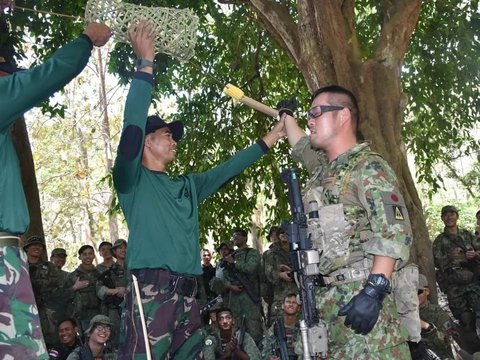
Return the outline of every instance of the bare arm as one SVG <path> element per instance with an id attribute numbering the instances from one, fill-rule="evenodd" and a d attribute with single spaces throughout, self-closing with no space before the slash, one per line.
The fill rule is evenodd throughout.
<path id="1" fill-rule="evenodd" d="M 393 258 L 385 256 L 380 256 L 376 255 L 375 257 L 374 255 L 374 262 L 371 271 L 372 274 L 383 274 L 389 279 L 390 279 L 395 265 L 396 260 Z"/>
<path id="2" fill-rule="evenodd" d="M 281 115 L 281 122 L 283 119 L 285 126 L 285 130 L 290 146 L 293 148 L 302 137 L 306 136 L 306 133 L 299 127 L 295 118 L 285 113 Z"/>

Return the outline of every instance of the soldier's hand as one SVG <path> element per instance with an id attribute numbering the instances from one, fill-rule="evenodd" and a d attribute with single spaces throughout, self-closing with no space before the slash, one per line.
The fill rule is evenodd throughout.
<path id="1" fill-rule="evenodd" d="M 469 260 L 476 258 L 478 255 L 476 251 L 472 249 L 468 250 L 467 250 L 466 254 L 466 258 Z"/>
<path id="2" fill-rule="evenodd" d="M 279 274 L 279 278 L 284 281 L 288 282 L 292 282 L 293 280 L 290 276 L 290 274 L 289 276 L 290 271 L 281 271 Z"/>
<path id="3" fill-rule="evenodd" d="M 229 287 L 230 291 L 234 292 L 235 293 L 241 293 L 243 291 L 243 287 L 238 285 L 230 285 Z"/>
<path id="4" fill-rule="evenodd" d="M 378 319 L 380 311 L 382 307 L 382 302 L 386 294 L 386 293 L 383 289 L 368 282 L 367 283 L 360 293 L 354 296 L 350 301 L 350 302 L 341 308 L 338 313 L 339 316 L 346 316 L 344 324 L 349 327 L 356 332 L 354 333 L 365 335 L 369 333 L 373 328 Z"/>
<path id="5" fill-rule="evenodd" d="M 116 288 L 112 288 L 114 289 L 107 289 L 106 294 L 106 295 L 110 296 L 114 296 L 118 294 L 118 289 Z"/>
<path id="6" fill-rule="evenodd" d="M 116 295 L 119 297 L 123 297 L 125 293 L 126 288 L 124 287 L 118 287 L 116 288 L 118 291 Z"/>
<path id="7" fill-rule="evenodd" d="M 107 26 L 103 24 L 97 23 L 90 23 L 85 29 L 83 33 L 88 36 L 94 45 L 100 47 L 107 43 L 112 34 L 111 30 Z"/>
<path id="8" fill-rule="evenodd" d="M 89 281 L 87 280 L 79 280 L 81 279 L 77 277 L 75 282 L 73 286 L 73 290 L 75 291 L 80 290 L 89 286 Z"/>
<path id="9" fill-rule="evenodd" d="M 451 252 L 451 255 L 454 257 L 458 256 L 461 252 L 463 250 L 459 247 L 455 247 Z"/>

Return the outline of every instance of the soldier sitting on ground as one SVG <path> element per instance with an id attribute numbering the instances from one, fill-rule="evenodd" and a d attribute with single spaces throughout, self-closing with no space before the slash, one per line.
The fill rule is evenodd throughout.
<path id="1" fill-rule="evenodd" d="M 77 325 L 75 320 L 71 318 L 59 321 L 58 330 L 58 335 L 60 340 L 59 344 L 55 346 L 49 350 L 49 354 L 50 360 L 66 360 L 73 350 L 78 347 L 82 344 L 80 339 L 78 335 L 78 330 Z"/>
<path id="2" fill-rule="evenodd" d="M 235 329 L 235 321 L 232 312 L 229 308 L 223 307 L 216 311 L 216 317 L 218 328 L 210 335 L 205 339 L 204 356 L 204 360 L 230 359 L 235 357 L 240 360 L 257 360 L 261 359 L 260 352 L 250 334 L 246 332 L 244 326 Z"/>
<path id="3" fill-rule="evenodd" d="M 283 315 L 277 318 L 272 326 L 268 330 L 262 342 L 262 352 L 261 350 L 262 359 L 267 360 L 282 360 L 280 347 L 282 346 L 281 341 L 285 342 L 286 349 L 288 353 L 288 360 L 295 360 L 299 357 L 295 353 L 295 343 L 299 334 L 299 317 L 300 306 L 297 301 L 297 293 L 290 293 L 285 296 L 282 305 Z M 282 340 L 278 330 L 280 326 L 283 326 L 283 332 L 286 337 Z"/>

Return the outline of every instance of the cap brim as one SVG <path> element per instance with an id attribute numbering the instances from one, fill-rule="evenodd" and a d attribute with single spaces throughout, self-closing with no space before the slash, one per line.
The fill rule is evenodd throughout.
<path id="1" fill-rule="evenodd" d="M 172 135 L 173 139 L 177 142 L 179 142 L 183 136 L 184 132 L 184 127 L 182 122 L 178 120 L 167 124 L 166 126 L 169 128 L 172 133 Z"/>

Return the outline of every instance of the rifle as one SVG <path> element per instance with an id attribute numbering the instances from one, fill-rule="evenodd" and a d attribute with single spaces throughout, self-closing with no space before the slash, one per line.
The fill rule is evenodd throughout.
<path id="1" fill-rule="evenodd" d="M 98 277 L 98 280 L 105 286 L 110 289 L 116 288 L 115 282 L 112 275 L 117 275 L 116 270 L 114 270 L 112 265 Z M 107 295 L 104 300 L 105 306 L 109 309 L 118 309 L 121 303 L 123 302 L 123 298 L 117 296 Z"/>
<path id="2" fill-rule="evenodd" d="M 319 358 L 323 359 L 327 357 L 328 348 L 326 324 L 320 318 L 317 311 L 314 291 L 316 285 L 321 285 L 319 276 L 320 272 L 319 268 L 320 256 L 317 250 L 312 248 L 312 242 L 308 234 L 307 218 L 304 210 L 297 173 L 295 169 L 290 168 L 282 171 L 281 178 L 284 183 L 288 186 L 289 199 L 292 215 L 292 219 L 286 224 L 291 248 L 292 262 L 294 270 L 297 276 L 302 309 L 302 318 L 300 321 L 300 330 L 302 339 L 303 351 L 303 359 L 306 360 Z"/>
<path id="3" fill-rule="evenodd" d="M 222 303 L 223 301 L 223 299 L 221 295 L 218 295 L 218 296 L 211 300 L 200 309 L 200 315 L 201 315 L 215 306 Z"/>
<path id="4" fill-rule="evenodd" d="M 277 340 L 279 345 L 280 355 L 280 359 L 283 360 L 289 360 L 289 355 L 285 330 L 283 318 L 282 317 L 278 317 L 275 322 L 274 325 L 274 334 Z"/>
<path id="5" fill-rule="evenodd" d="M 258 292 L 255 288 L 251 286 L 251 281 L 242 274 L 239 270 L 235 268 L 234 264 L 230 264 L 224 261 L 221 266 L 225 268 L 228 272 L 230 276 L 240 284 L 243 288 L 254 304 L 258 304 L 261 300 Z"/>
<path id="6" fill-rule="evenodd" d="M 235 335 L 237 342 L 237 347 L 238 349 L 243 351 L 242 348 L 244 340 L 246 328 L 245 319 L 245 315 L 243 315 L 242 318 L 240 327 L 239 327 L 235 333 Z M 234 353 L 231 358 L 231 360 L 237 360 L 238 358 Z"/>

